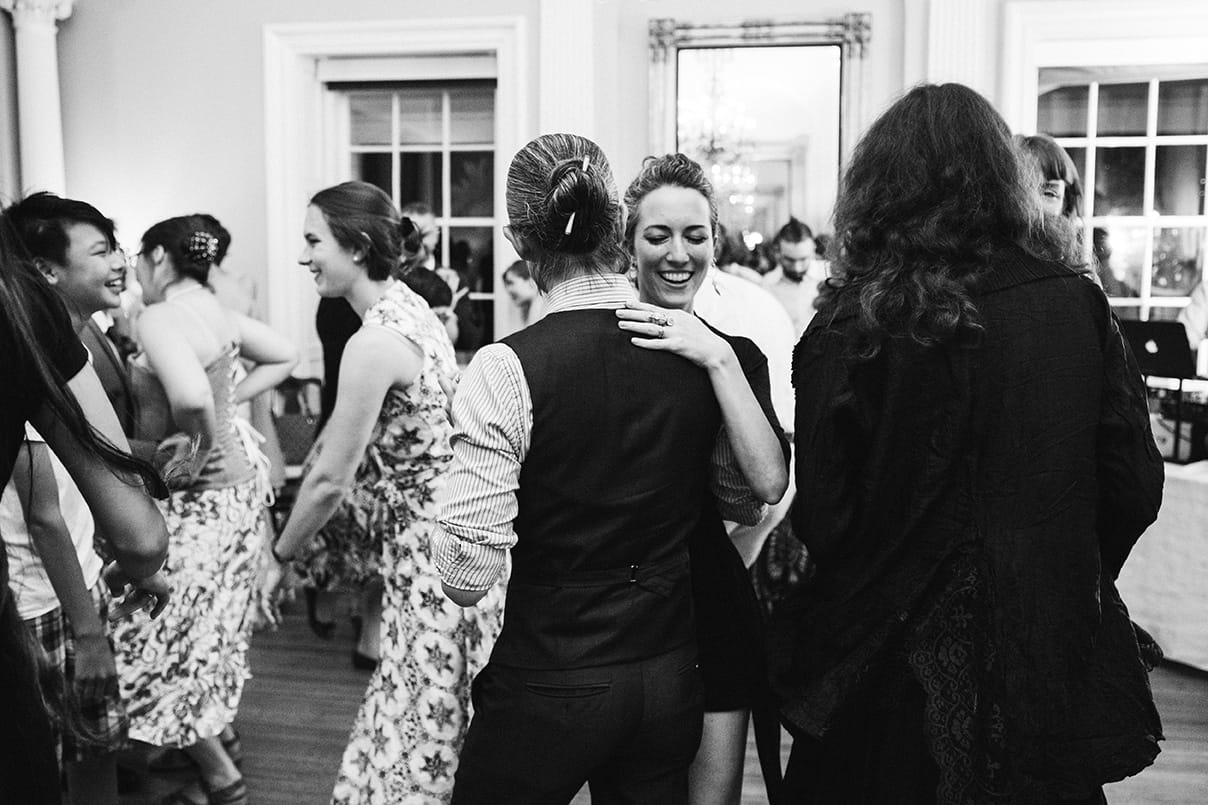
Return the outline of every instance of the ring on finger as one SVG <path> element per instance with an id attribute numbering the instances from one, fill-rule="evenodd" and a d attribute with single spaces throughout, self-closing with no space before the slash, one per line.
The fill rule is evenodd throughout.
<path id="1" fill-rule="evenodd" d="M 660 340 L 661 339 L 665 338 L 665 331 L 663 326 L 658 327 L 657 336 Z"/>

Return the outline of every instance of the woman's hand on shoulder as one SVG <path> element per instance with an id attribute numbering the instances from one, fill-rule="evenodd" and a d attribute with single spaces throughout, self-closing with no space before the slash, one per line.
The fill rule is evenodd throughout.
<path id="1" fill-rule="evenodd" d="M 736 361 L 733 350 L 726 340 L 712 330 L 696 316 L 685 311 L 665 308 L 642 302 L 628 302 L 625 306 L 616 310 L 619 328 L 633 334 L 632 343 L 641 348 L 670 352 L 685 358 L 697 365 L 708 370 L 722 369 Z"/>

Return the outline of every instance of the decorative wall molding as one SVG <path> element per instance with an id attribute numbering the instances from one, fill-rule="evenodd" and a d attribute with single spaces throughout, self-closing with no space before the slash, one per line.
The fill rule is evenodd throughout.
<path id="1" fill-rule="evenodd" d="M 841 160 L 845 162 L 865 124 L 863 103 L 866 92 L 863 65 L 866 49 L 871 38 L 871 14 L 853 13 L 839 18 L 820 20 L 793 20 L 755 19 L 738 22 L 697 24 L 671 19 L 652 19 L 649 23 L 650 154 L 675 152 L 677 137 L 677 53 L 679 49 L 693 47 L 776 46 L 838 44 L 843 50 L 842 67 L 840 149 Z"/>
<path id="2" fill-rule="evenodd" d="M 72 0 L 0 0 L 0 8 L 12 14 L 16 60 L 18 150 L 20 155 L 21 191 L 47 190 L 64 194 L 66 185 L 57 43 L 57 22 L 68 18 L 72 11 Z"/>
<path id="3" fill-rule="evenodd" d="M 302 223 L 308 198 L 334 179 L 325 146 L 325 88 L 317 74 L 317 60 L 330 57 L 369 57 L 482 53 L 494 53 L 498 70 L 496 105 L 496 159 L 495 206 L 505 210 L 505 176 L 509 158 L 528 140 L 528 74 L 525 18 L 520 16 L 357 22 L 336 22 L 266 25 L 263 38 L 264 60 L 267 233 L 267 293 L 269 322 L 299 345 L 304 360 L 300 372 L 313 371 L 321 362 L 321 350 L 314 332 L 313 313 L 317 302 L 312 282 L 295 261 L 301 246 Z M 498 230 L 493 243 L 499 262 L 514 252 Z M 496 299 L 497 321 L 505 321 L 512 312 L 506 293 Z"/>
<path id="4" fill-rule="evenodd" d="M 72 14 L 74 0 L 0 0 L 0 10 L 9 11 L 13 16 L 15 27 L 19 28 L 23 26 L 36 25 L 55 27 L 56 22 L 67 19 Z"/>
<path id="5" fill-rule="evenodd" d="M 1200 0 L 1147 0 L 1143 4 L 1130 0 L 1003 0 L 1000 109 L 1014 131 L 1035 132 L 1037 86 L 1040 67 L 1058 66 L 1190 64 L 1208 62 L 1208 4 Z"/>
<path id="6" fill-rule="evenodd" d="M 21 188 L 20 176 L 17 93 L 16 88 L 16 63 L 14 35 L 11 17 L 0 14 L 0 203 L 19 197 Z"/>
<path id="7" fill-rule="evenodd" d="M 568 132 L 594 137 L 595 117 L 595 62 L 590 50 L 590 43 L 594 42 L 594 0 L 540 0 L 540 96 L 539 125 L 541 133 Z"/>
<path id="8" fill-rule="evenodd" d="M 925 80 L 934 83 L 957 82 L 971 87 L 994 101 L 997 89 L 994 72 L 998 42 L 995 22 L 999 12 L 999 0 L 930 0 L 927 10 Z"/>

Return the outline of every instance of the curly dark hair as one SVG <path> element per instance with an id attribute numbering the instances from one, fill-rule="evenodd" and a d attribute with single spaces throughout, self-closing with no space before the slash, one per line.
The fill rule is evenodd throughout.
<path id="1" fill-rule="evenodd" d="M 869 129 L 856 148 L 836 205 L 833 276 L 824 283 L 816 304 L 823 321 L 843 310 L 857 312 L 860 338 L 854 349 L 859 358 L 873 358 L 888 338 L 909 338 L 925 346 L 976 336 L 981 329 L 970 292 L 1001 251 L 1017 247 L 1037 257 L 1073 264 L 1068 221 L 1040 214 L 1033 171 L 1021 158 L 1004 121 L 985 98 L 963 84 L 918 85 L 893 104 Z"/>

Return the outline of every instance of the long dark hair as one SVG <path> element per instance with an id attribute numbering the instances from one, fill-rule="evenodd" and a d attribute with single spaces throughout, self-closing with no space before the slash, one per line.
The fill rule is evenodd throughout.
<path id="1" fill-rule="evenodd" d="M 860 337 L 855 354 L 870 359 L 887 339 L 905 337 L 927 346 L 975 335 L 981 329 L 970 293 L 978 278 L 990 270 L 995 254 L 1015 246 L 1037 257 L 1072 262 L 1068 222 L 1041 214 L 1032 172 L 1023 162 L 1004 121 L 985 98 L 962 84 L 918 85 L 890 107 L 872 126 L 857 145 L 835 211 L 837 253 L 831 278 L 824 283 L 816 303 L 820 317 L 834 316 L 842 309 L 857 312 Z"/>
<path id="2" fill-rule="evenodd" d="M 153 497 L 164 498 L 169 493 L 162 479 L 150 465 L 120 450 L 91 425 L 59 372 L 44 355 L 45 345 L 39 343 L 36 329 L 27 312 L 37 307 L 35 295 L 45 298 L 48 304 L 63 304 L 48 287 L 40 288 L 34 284 L 46 282 L 32 266 L 14 234 L 7 216 L 0 216 L 0 312 L 0 326 L 15 352 L 14 361 L 28 370 L 28 375 L 36 385 L 35 394 L 39 394 L 51 411 L 81 446 L 103 461 L 121 478 L 131 485 L 140 482 Z M 67 320 L 65 309 L 62 316 Z"/>

